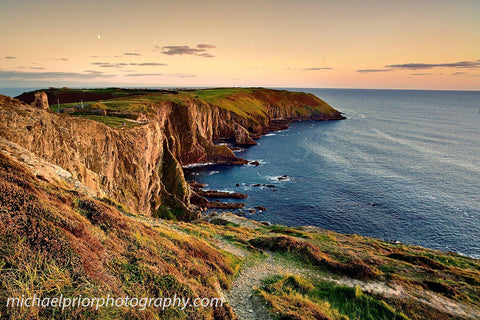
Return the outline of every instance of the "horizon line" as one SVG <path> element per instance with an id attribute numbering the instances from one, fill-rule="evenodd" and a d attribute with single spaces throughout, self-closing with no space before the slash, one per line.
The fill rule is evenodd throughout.
<path id="1" fill-rule="evenodd" d="M 317 89 L 350 90 L 386 90 L 409 91 L 441 91 L 464 92 L 480 92 L 480 89 L 430 89 L 408 88 L 369 88 L 347 87 L 313 87 L 293 86 L 289 87 L 283 86 L 118 86 L 112 85 L 114 86 L 62 86 L 64 87 L 56 86 L 41 87 L 39 86 L 24 86 L 0 87 L 0 89 L 33 89 L 32 91 L 36 90 L 53 88 L 58 89 L 64 88 L 77 89 L 101 89 L 108 88 L 143 89 L 141 88 L 150 89 L 205 89 L 228 88 L 259 88 L 282 89 Z"/>

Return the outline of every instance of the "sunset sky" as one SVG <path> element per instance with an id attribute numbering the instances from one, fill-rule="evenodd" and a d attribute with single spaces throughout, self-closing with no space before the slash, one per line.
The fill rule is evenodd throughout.
<path id="1" fill-rule="evenodd" d="M 362 1 L 348 0 L 325 1 L 319 0 L 234 1 L 226 0 L 187 0 L 165 1 L 143 0 L 82 0 L 0 0 L 0 87 L 97 86 L 171 87 L 180 86 L 258 86 L 281 87 L 361 88 L 437 89 L 480 90 L 480 0 L 418 0 L 412 1 L 366 0 Z"/>

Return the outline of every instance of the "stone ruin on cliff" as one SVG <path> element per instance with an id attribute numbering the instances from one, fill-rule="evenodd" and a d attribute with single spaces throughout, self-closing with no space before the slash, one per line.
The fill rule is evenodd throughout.
<path id="1" fill-rule="evenodd" d="M 38 92 L 36 93 L 35 94 L 35 99 L 32 105 L 37 108 L 49 110 L 48 96 L 47 95 L 45 92 Z"/>

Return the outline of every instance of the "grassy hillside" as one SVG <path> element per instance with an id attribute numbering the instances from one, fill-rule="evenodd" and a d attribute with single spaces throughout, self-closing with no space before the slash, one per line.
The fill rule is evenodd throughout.
<path id="1" fill-rule="evenodd" d="M 34 178 L 28 172 L 0 154 L 0 293 L 1 297 L 0 310 L 2 319 L 52 318 L 60 319 L 195 319 L 219 317 L 228 319 L 231 312 L 229 307 L 213 309 L 199 308 L 188 308 L 183 311 L 174 309 L 141 311 L 133 309 L 111 308 L 95 310 L 91 308 L 67 309 L 62 312 L 53 308 L 6 308 L 6 299 L 10 297 L 29 296 L 35 293 L 39 296 L 78 296 L 105 297 L 109 294 L 118 297 L 163 297 L 176 295 L 196 297 L 218 297 L 217 289 L 227 289 L 232 276 L 238 268 L 239 260 L 225 252 L 221 252 L 202 240 L 177 231 L 170 225 L 159 224 L 154 227 L 129 217 L 121 206 L 117 208 L 111 201 L 88 198 L 74 192 L 63 191 Z"/>
<path id="2" fill-rule="evenodd" d="M 228 214 L 216 215 L 191 223 L 167 221 L 130 213 L 127 209 L 107 199 L 95 199 L 48 184 L 8 157 L 0 154 L 0 310 L 2 319 L 52 318 L 61 319 L 235 319 L 234 313 L 251 312 L 229 292 L 238 290 L 252 294 L 262 302 L 252 312 L 257 312 L 263 308 L 277 319 L 457 319 L 474 318 L 480 315 L 480 261 L 463 256 L 352 235 L 345 235 L 310 227 L 292 228 L 281 226 L 267 226 Z M 6 308 L 5 299 L 11 296 L 35 294 L 46 296 L 107 296 L 170 296 L 174 294 L 192 297 L 217 297 L 225 293 L 230 301 L 221 308 L 154 309 L 102 308 L 76 308 L 65 310 L 38 308 Z M 243 278 L 252 267 L 266 268 L 260 282 L 244 282 Z"/>
<path id="3" fill-rule="evenodd" d="M 285 90 L 276 90 L 260 88 L 224 88 L 189 90 L 144 90 L 111 88 L 105 89 L 52 89 L 38 90 L 47 92 L 51 110 L 55 111 L 61 109 L 79 106 L 82 100 L 85 109 L 72 115 L 84 117 L 101 122 L 115 128 L 121 128 L 124 121 L 111 116 L 105 117 L 93 117 L 88 113 L 88 109 L 104 109 L 117 112 L 152 115 L 161 103 L 167 102 L 187 106 L 192 103 L 199 105 L 212 105 L 231 112 L 243 118 L 248 119 L 267 118 L 269 107 L 293 108 L 296 117 L 302 117 L 317 116 L 322 114 L 332 116 L 341 114 L 325 102 L 313 95 L 301 92 L 292 92 Z M 23 101 L 29 103 L 33 101 L 34 92 L 29 92 L 16 97 Z M 129 127 L 136 126 L 130 123 Z"/>

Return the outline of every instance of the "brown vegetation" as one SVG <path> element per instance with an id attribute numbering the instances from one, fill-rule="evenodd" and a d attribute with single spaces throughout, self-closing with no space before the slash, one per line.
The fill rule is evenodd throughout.
<path id="1" fill-rule="evenodd" d="M 117 296 L 153 297 L 171 295 L 217 297 L 219 293 L 214 288 L 228 288 L 230 279 L 233 274 L 232 261 L 204 241 L 177 232 L 167 226 L 153 228 L 126 216 L 110 205 L 73 192 L 66 192 L 36 180 L 29 173 L 0 153 L 0 266 L 2 270 L 0 278 L 1 304 L 0 311 L 3 316 L 19 319 L 30 317 L 76 319 L 92 319 L 102 317 L 137 319 L 170 318 L 213 318 L 218 315 L 233 316 L 227 305 L 217 310 L 210 308 L 188 308 L 183 312 L 176 309 L 164 310 L 149 309 L 134 312 L 117 308 L 107 308 L 96 311 L 92 309 L 70 309 L 59 315 L 58 310 L 39 308 L 27 309 L 5 308 L 5 297 L 32 294 L 48 296 L 56 295 Z"/>

